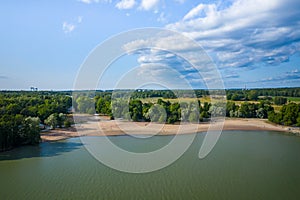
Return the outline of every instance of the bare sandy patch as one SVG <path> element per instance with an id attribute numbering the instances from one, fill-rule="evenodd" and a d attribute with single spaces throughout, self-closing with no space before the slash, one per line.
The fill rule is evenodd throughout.
<path id="1" fill-rule="evenodd" d="M 42 141 L 54 141 L 61 140 L 73 137 L 88 136 L 109 136 L 124 135 L 128 134 L 133 135 L 163 135 L 186 134 L 194 133 L 199 132 L 207 132 L 207 131 L 211 125 L 212 128 L 214 124 L 220 122 L 207 122 L 196 124 L 185 123 L 177 124 L 163 124 L 144 122 L 131 122 L 119 120 L 110 120 L 106 117 L 85 116 L 85 117 L 80 124 L 76 124 L 76 126 L 68 129 L 61 129 L 53 130 L 41 134 Z M 300 134 L 299 128 L 295 128 L 282 126 L 269 123 L 264 119 L 250 119 L 230 118 L 226 118 L 223 128 L 223 130 L 246 130 L 271 131 L 290 132 L 296 134 Z"/>

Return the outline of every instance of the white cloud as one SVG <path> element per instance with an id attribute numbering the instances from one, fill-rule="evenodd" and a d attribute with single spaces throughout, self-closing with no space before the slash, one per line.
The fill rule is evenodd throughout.
<path id="1" fill-rule="evenodd" d="M 82 16 L 78 16 L 77 19 L 77 23 L 81 23 L 83 18 Z"/>
<path id="2" fill-rule="evenodd" d="M 157 21 L 163 23 L 167 23 L 168 20 L 164 12 L 161 12 L 158 18 L 157 17 Z"/>
<path id="3" fill-rule="evenodd" d="M 81 22 L 82 24 L 83 17 L 81 16 L 76 17 L 78 18 L 74 18 L 72 23 L 70 22 L 64 21 L 62 24 L 62 28 L 64 33 L 67 34 L 73 32 L 77 27 Z"/>
<path id="4" fill-rule="evenodd" d="M 146 10 L 146 11 L 154 9 L 157 7 L 160 1 L 161 0 L 142 0 L 140 7 L 142 10 Z"/>
<path id="5" fill-rule="evenodd" d="M 74 31 L 74 30 L 76 27 L 74 24 L 66 22 L 63 22 L 62 28 L 65 34 L 66 33 L 70 33 L 70 32 Z"/>
<path id="6" fill-rule="evenodd" d="M 236 68 L 248 69 L 248 70 L 289 61 L 290 56 L 300 51 L 300 1 L 296 0 L 234 0 L 230 5 L 212 4 L 199 4 L 192 9 L 178 22 L 167 25 L 166 28 L 178 31 L 195 40 L 208 52 L 227 79 L 238 79 L 241 77 L 236 73 L 230 73 Z M 198 75 L 199 71 L 205 72 L 205 63 L 208 60 L 199 60 L 199 55 L 195 55 L 196 50 L 194 46 L 186 45 L 186 43 L 175 37 L 164 37 L 146 40 L 137 40 L 126 45 L 124 48 L 132 49 L 132 47 L 139 48 L 146 46 L 150 47 L 157 46 L 170 51 L 184 52 L 190 62 L 197 61 L 196 69 L 191 68 L 185 61 L 167 53 L 158 53 L 152 49 L 149 51 L 140 51 L 138 62 L 140 63 L 141 71 L 150 76 L 160 76 L 166 78 L 165 69 L 170 66 L 181 74 L 181 77 L 187 78 L 196 83 L 202 78 Z M 287 78 L 293 80 L 299 79 L 298 70 L 272 80 L 278 80 L 281 78 Z M 145 6 L 144 10 L 153 8 L 156 6 Z M 208 73 L 208 77 L 212 77 Z"/>
<path id="7" fill-rule="evenodd" d="M 256 63 L 277 64 L 288 61 L 289 57 L 300 50 L 300 1 L 296 0 L 235 0 L 231 5 L 221 8 L 216 4 L 199 4 L 185 15 L 182 20 L 172 24 L 167 25 L 167 28 L 182 32 L 186 35 L 198 41 L 216 60 L 219 67 L 248 67 Z"/>
<path id="8" fill-rule="evenodd" d="M 218 79 L 218 75 L 215 70 L 214 66 L 210 59 L 200 46 L 188 38 L 169 32 L 163 32 L 161 33 L 153 34 L 147 39 L 140 39 L 126 44 L 123 48 L 128 52 L 134 49 L 139 49 L 135 53 L 139 55 L 138 59 L 140 75 L 146 76 L 148 79 L 162 81 L 160 80 L 165 80 L 171 83 L 181 83 L 183 78 L 186 80 L 190 80 L 190 83 L 197 85 L 197 87 L 203 86 L 203 82 L 204 82 L 210 85 L 220 85 L 220 82 L 214 81 Z M 202 79 L 202 75 L 207 79 Z M 172 71 L 177 73 L 172 73 Z"/>
<path id="9" fill-rule="evenodd" d="M 216 9 L 216 5 L 214 4 L 207 5 L 205 4 L 200 4 L 194 8 L 187 13 L 183 18 L 183 20 L 188 20 L 195 17 L 199 16 L 200 17 L 204 15 L 205 16 L 210 16 L 214 14 Z"/>
<path id="10" fill-rule="evenodd" d="M 122 0 L 120 1 L 116 4 L 116 7 L 119 9 L 129 9 L 133 8 L 136 3 L 135 0 Z"/>

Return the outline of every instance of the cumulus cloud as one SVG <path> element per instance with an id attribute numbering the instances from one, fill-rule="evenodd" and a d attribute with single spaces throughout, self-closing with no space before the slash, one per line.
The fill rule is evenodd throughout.
<path id="1" fill-rule="evenodd" d="M 254 69 L 257 67 L 266 67 L 269 65 L 274 65 L 289 61 L 291 56 L 300 51 L 300 1 L 296 0 L 234 0 L 225 6 L 220 4 L 199 4 L 193 8 L 178 22 L 169 24 L 165 27 L 173 30 L 178 31 L 198 42 L 212 58 L 224 75 L 224 79 L 238 80 L 240 77 L 238 73 L 227 73 L 237 68 L 244 68 L 248 70 Z M 166 53 L 147 52 L 148 54 L 141 53 L 138 61 L 142 67 L 142 70 L 146 71 L 147 67 L 152 70 L 158 70 L 159 74 L 163 75 L 163 66 L 171 66 L 182 74 L 181 77 L 188 78 L 196 83 L 199 78 L 197 70 L 202 70 L 208 60 L 204 60 L 202 64 L 194 53 L 195 47 L 181 41 L 180 39 L 172 37 L 162 37 L 159 39 L 139 40 L 127 45 L 136 45 L 136 47 L 147 45 L 157 45 L 170 51 L 178 51 L 185 52 L 190 61 L 197 60 L 196 70 L 187 70 L 189 65 L 182 59 L 179 59 Z M 288 72 L 285 76 L 277 77 L 278 80 L 285 78 L 293 80 L 298 77 L 298 72 Z M 147 1 L 148 4 L 142 3 L 144 10 L 152 8 L 159 1 Z M 146 72 L 151 74 L 150 70 Z M 156 67 L 152 67 L 154 63 Z M 276 77 L 271 80 L 276 80 Z"/>
<path id="2" fill-rule="evenodd" d="M 184 36 L 170 32 L 161 32 L 163 33 L 152 34 L 152 36 L 147 39 L 139 39 L 126 44 L 123 48 L 130 54 L 133 49 L 137 49 L 136 54 L 138 54 L 139 72 L 138 75 L 146 77 L 152 80 L 164 80 L 174 84 L 179 84 L 183 81 L 188 81 L 191 85 L 195 84 L 198 87 L 203 87 L 207 84 L 212 88 L 218 88 L 222 87 L 222 83 L 220 83 L 220 77 L 216 71 L 216 69 L 210 58 L 197 43 Z"/>
<path id="3" fill-rule="evenodd" d="M 162 11 L 157 19 L 157 21 L 163 23 L 167 23 L 168 21 L 166 14 L 163 12 Z"/>
<path id="4" fill-rule="evenodd" d="M 77 26 L 78 25 L 81 23 L 82 23 L 83 18 L 82 16 L 78 16 L 77 19 L 72 20 L 75 22 L 72 23 L 64 21 L 62 24 L 62 29 L 65 34 L 67 34 L 73 32 Z"/>
<path id="5" fill-rule="evenodd" d="M 142 0 L 141 3 L 140 8 L 143 10 L 151 10 L 156 8 L 160 1 L 161 0 Z"/>
<path id="6" fill-rule="evenodd" d="M 81 23 L 83 19 L 83 17 L 82 16 L 78 16 L 77 19 L 77 23 Z"/>
<path id="7" fill-rule="evenodd" d="M 66 22 L 63 22 L 62 28 L 65 34 L 66 33 L 70 33 L 70 32 L 74 31 L 76 26 L 74 24 Z"/>
<path id="8" fill-rule="evenodd" d="M 129 9 L 133 8 L 136 3 L 135 0 L 123 0 L 119 1 L 116 5 L 117 8 L 121 10 L 122 9 Z"/>
<path id="9" fill-rule="evenodd" d="M 200 4 L 191 10 L 178 22 L 167 25 L 167 28 L 179 31 L 199 42 L 216 60 L 219 67 L 247 67 L 257 63 L 278 64 L 288 61 L 290 56 L 300 50 L 300 8 L 300 1 L 296 0 L 267 0 L 263 1 L 257 0 L 236 0 L 230 5 L 224 8 L 219 8 L 217 4 Z"/>

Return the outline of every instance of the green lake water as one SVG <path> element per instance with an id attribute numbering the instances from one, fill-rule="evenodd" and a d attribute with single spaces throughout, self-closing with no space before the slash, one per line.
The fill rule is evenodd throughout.
<path id="1" fill-rule="evenodd" d="M 81 143 L 79 138 L 75 138 L 53 143 L 43 143 L 38 146 L 29 146 L 18 148 L 8 152 L 0 153 L 0 199 L 79 199 L 171 199 L 202 199 L 206 200 L 215 199 L 235 199 L 239 200 L 248 199 L 254 200 L 300 199 L 300 137 L 285 135 L 281 133 L 273 132 L 233 131 L 225 131 L 209 156 L 201 160 L 197 157 L 204 137 L 203 133 L 197 135 L 193 143 L 183 156 L 170 166 L 155 172 L 143 174 L 132 174 L 120 172 L 109 168 L 99 162 L 90 155 Z M 139 139 L 128 136 L 110 137 L 114 143 L 125 149 L 138 152 L 144 152 L 164 146 L 171 140 L 173 136 L 155 136 L 150 139 Z"/>

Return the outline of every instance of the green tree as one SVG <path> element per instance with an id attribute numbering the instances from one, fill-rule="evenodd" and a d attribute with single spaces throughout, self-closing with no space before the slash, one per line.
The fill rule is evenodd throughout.
<path id="1" fill-rule="evenodd" d="M 229 117 L 230 117 L 230 112 L 232 111 L 233 112 L 237 111 L 239 107 L 233 102 L 229 101 L 228 101 L 226 105 L 226 116 Z"/>
<path id="2" fill-rule="evenodd" d="M 51 129 L 55 129 L 56 128 L 58 123 L 57 119 L 57 117 L 58 119 L 57 114 L 51 114 L 45 121 L 45 123 L 51 127 Z"/>
<path id="3" fill-rule="evenodd" d="M 77 110 L 81 113 L 95 114 L 94 113 L 95 108 L 95 104 L 94 100 L 86 96 L 81 96 L 76 99 L 77 106 Z"/>
<path id="4" fill-rule="evenodd" d="M 275 97 L 274 100 L 274 104 L 277 105 L 283 105 L 287 103 L 287 98 L 283 97 Z"/>
<path id="5" fill-rule="evenodd" d="M 62 127 L 62 126 L 67 118 L 66 114 L 60 113 L 59 114 L 57 117 L 57 124 L 61 129 Z"/>
<path id="6" fill-rule="evenodd" d="M 39 129 L 40 119 L 37 117 L 26 117 L 23 124 L 23 128 L 22 130 L 23 132 L 22 137 L 23 135 L 22 141 L 23 139 L 23 144 L 38 144 L 40 141 L 40 127 Z"/>
<path id="7" fill-rule="evenodd" d="M 251 100 L 252 101 L 256 101 L 258 98 L 258 92 L 255 90 L 250 90 L 247 95 L 247 99 Z"/>
<path id="8" fill-rule="evenodd" d="M 155 104 L 149 109 L 148 114 L 151 120 L 151 122 L 165 123 L 166 122 L 167 114 L 163 106 L 158 104 Z"/>
<path id="9" fill-rule="evenodd" d="M 129 110 L 131 118 L 134 121 L 139 121 L 143 119 L 143 106 L 141 101 L 139 100 L 131 100 L 129 104 Z"/>

